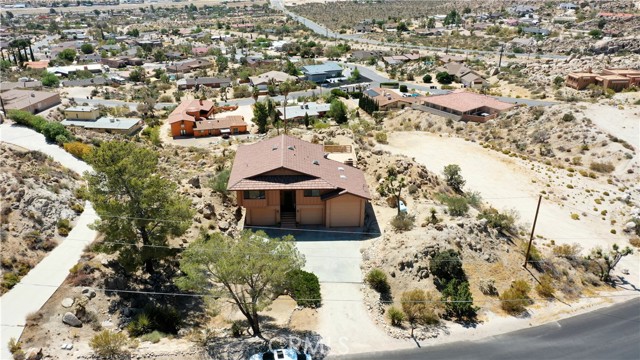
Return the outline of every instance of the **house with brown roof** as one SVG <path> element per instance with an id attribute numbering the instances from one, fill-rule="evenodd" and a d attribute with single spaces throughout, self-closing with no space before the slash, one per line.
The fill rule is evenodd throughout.
<path id="1" fill-rule="evenodd" d="M 381 88 L 372 88 L 364 91 L 363 94 L 368 97 L 377 102 L 380 111 L 387 111 L 393 109 L 403 109 L 412 105 L 417 101 L 417 97 L 407 97 L 400 95 L 396 92 L 389 89 Z"/>
<path id="2" fill-rule="evenodd" d="M 294 227 L 298 225 L 319 225 L 329 227 L 363 227 L 365 222 L 365 208 L 371 196 L 363 172 L 358 169 L 325 157 L 323 145 L 315 144 L 285 135 L 281 135 L 250 145 L 240 145 L 237 150 L 227 188 L 231 191 L 236 191 L 238 204 L 246 209 L 245 224 L 251 226 L 270 226 L 279 225 L 286 228 Z"/>
<path id="3" fill-rule="evenodd" d="M 215 136 L 227 134 L 239 134 L 247 132 L 247 125 L 244 120 L 243 116 L 238 115 L 234 116 L 218 117 L 214 116 L 216 109 L 213 102 L 205 100 L 188 100 L 183 102 L 169 115 L 167 120 L 171 128 L 172 137 L 191 136 L 198 137 L 211 136 Z"/>
<path id="4" fill-rule="evenodd" d="M 436 95 L 419 98 L 418 101 L 423 106 L 458 116 L 460 120 L 478 122 L 483 122 L 496 117 L 500 113 L 515 107 L 516 105 L 498 100 L 489 96 L 463 91 L 460 91 L 442 95 Z"/>
<path id="5" fill-rule="evenodd" d="M 589 70 L 586 72 L 581 72 L 569 73 L 565 80 L 565 85 L 578 90 L 586 89 L 589 85 L 593 84 L 604 88 L 613 90 L 617 92 L 632 86 L 640 87 L 640 70 L 628 69 L 604 69 L 601 74 L 593 73 Z"/>
<path id="6" fill-rule="evenodd" d="M 3 102 L 5 110 L 9 110 L 13 109 L 27 111 L 35 114 L 41 111 L 48 109 L 61 103 L 61 99 L 59 94 L 55 92 L 36 91 L 30 90 L 11 89 L 7 91 L 2 92 L 0 96 Z"/>

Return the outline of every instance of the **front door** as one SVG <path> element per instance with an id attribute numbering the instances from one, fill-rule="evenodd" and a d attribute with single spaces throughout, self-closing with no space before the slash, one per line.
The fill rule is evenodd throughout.
<path id="1" fill-rule="evenodd" d="M 295 210 L 295 191 L 281 191 L 281 212 L 294 212 Z"/>

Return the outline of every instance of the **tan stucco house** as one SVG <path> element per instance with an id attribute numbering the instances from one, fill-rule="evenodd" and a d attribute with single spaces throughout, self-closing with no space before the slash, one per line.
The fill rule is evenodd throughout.
<path id="1" fill-rule="evenodd" d="M 228 189 L 237 193 L 238 204 L 246 209 L 245 224 L 252 226 L 270 226 L 279 225 L 285 228 L 294 227 L 298 225 L 322 225 L 328 227 L 364 227 L 365 207 L 371 196 L 362 171 L 356 168 L 326 158 L 322 145 L 314 144 L 286 135 L 285 134 L 250 145 L 242 145 L 238 148 L 228 184 Z"/>

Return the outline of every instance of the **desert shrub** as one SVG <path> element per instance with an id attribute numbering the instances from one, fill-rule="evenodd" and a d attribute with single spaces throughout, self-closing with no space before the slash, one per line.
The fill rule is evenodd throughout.
<path id="1" fill-rule="evenodd" d="M 140 337 L 141 342 L 142 341 L 147 341 L 155 344 L 159 342 L 162 338 L 166 336 L 166 335 L 156 330 L 152 332 L 144 335 Z"/>
<path id="2" fill-rule="evenodd" d="M 127 329 L 132 336 L 140 336 L 157 330 L 163 333 L 172 334 L 176 334 L 180 326 L 181 320 L 179 314 L 176 309 L 170 306 L 157 306 L 149 304 L 144 308 L 143 312 L 137 315 L 135 319 L 128 324 Z"/>
<path id="3" fill-rule="evenodd" d="M 84 206 L 80 203 L 75 203 L 71 205 L 71 209 L 77 214 L 79 214 L 83 212 L 84 210 Z"/>
<path id="4" fill-rule="evenodd" d="M 481 207 L 482 203 L 482 199 L 481 194 L 477 191 L 471 191 L 473 192 L 468 192 L 464 194 L 465 198 L 466 198 L 469 205 L 477 209 Z"/>
<path id="5" fill-rule="evenodd" d="M 479 219 L 487 219 L 487 226 L 494 228 L 500 231 L 509 231 L 514 228 L 516 219 L 513 213 L 501 213 L 495 208 L 491 207 L 491 208 L 483 210 L 478 216 Z"/>
<path id="6" fill-rule="evenodd" d="M 485 295 L 490 296 L 497 296 L 498 294 L 497 288 L 495 286 L 495 281 L 493 280 L 480 280 L 479 284 L 479 288 L 481 292 Z"/>
<path id="7" fill-rule="evenodd" d="M 122 333 L 116 333 L 108 330 L 104 330 L 93 337 L 90 341 L 89 345 L 96 354 L 101 357 L 114 358 L 123 356 L 127 354 L 127 350 L 125 348 L 129 342 L 127 336 Z"/>
<path id="8" fill-rule="evenodd" d="M 158 102 L 170 103 L 174 102 L 174 97 L 170 95 L 166 94 L 159 96 Z"/>
<path id="9" fill-rule="evenodd" d="M 68 142 L 63 145 L 63 149 L 75 157 L 79 159 L 84 159 L 92 150 L 91 146 L 80 142 L 75 141 L 73 142 Z"/>
<path id="10" fill-rule="evenodd" d="M 387 279 L 387 275 L 381 270 L 376 268 L 369 271 L 365 277 L 365 281 L 371 288 L 380 293 L 387 293 L 391 290 Z"/>
<path id="11" fill-rule="evenodd" d="M 443 172 L 447 185 L 451 187 L 454 191 L 461 193 L 464 186 L 466 182 L 463 178 L 460 173 L 461 170 L 458 164 L 450 164 L 444 167 Z"/>
<path id="12" fill-rule="evenodd" d="M 239 337 L 243 335 L 244 330 L 241 322 L 236 320 L 236 321 L 233 322 L 231 328 L 231 332 L 233 337 Z"/>
<path id="13" fill-rule="evenodd" d="M 72 228 L 69 219 L 59 219 L 56 225 L 58 230 L 59 235 L 63 236 L 67 236 Z"/>
<path id="14" fill-rule="evenodd" d="M 439 323 L 441 308 L 440 300 L 433 294 L 420 289 L 414 289 L 403 293 L 401 297 L 402 309 L 407 319 L 413 327 L 417 324 L 422 325 L 431 325 Z"/>
<path id="15" fill-rule="evenodd" d="M 2 276 L 2 288 L 5 292 L 6 291 L 14 287 L 20 280 L 19 276 L 16 273 L 12 272 L 4 272 Z"/>
<path id="16" fill-rule="evenodd" d="M 289 275 L 288 289 L 295 300 L 298 306 L 309 307 L 319 307 L 321 304 L 321 297 L 320 286 L 318 278 L 315 274 L 301 270 L 293 270 Z"/>
<path id="17" fill-rule="evenodd" d="M 43 134 L 48 142 L 56 142 L 59 144 L 63 144 L 72 140 L 73 138 L 72 134 L 67 130 L 65 126 L 59 123 L 55 122 L 47 122 L 42 127 L 40 132 Z"/>
<path id="18" fill-rule="evenodd" d="M 439 285 L 443 286 L 452 280 L 455 279 L 462 281 L 466 281 L 466 276 L 462 266 L 462 261 L 458 253 L 451 249 L 440 252 L 430 259 L 429 266 L 430 271 L 438 280 Z"/>
<path id="19" fill-rule="evenodd" d="M 444 194 L 440 194 L 437 198 L 443 203 L 447 205 L 447 209 L 449 214 L 453 216 L 462 216 L 466 215 L 469 209 L 469 206 L 467 198 L 460 196 L 451 196 Z"/>
<path id="20" fill-rule="evenodd" d="M 385 132 L 379 132 L 375 134 L 375 140 L 379 143 L 384 144 L 388 144 L 387 135 Z"/>
<path id="21" fill-rule="evenodd" d="M 639 238 L 636 237 L 629 240 L 630 244 L 635 247 L 640 248 L 640 238 Z"/>
<path id="22" fill-rule="evenodd" d="M 547 274 L 542 275 L 542 276 L 539 281 L 540 281 L 536 286 L 536 291 L 541 297 L 546 298 L 550 298 L 554 296 L 553 278 L 548 274 Z"/>
<path id="23" fill-rule="evenodd" d="M 392 218 L 391 223 L 395 230 L 400 231 L 406 231 L 410 230 L 414 227 L 415 221 L 415 216 L 401 212 L 401 213 L 397 215 Z"/>
<path id="24" fill-rule="evenodd" d="M 399 309 L 393 306 L 387 310 L 387 316 L 390 321 L 392 326 L 400 326 L 402 323 L 406 318 L 405 314 Z"/>
<path id="25" fill-rule="evenodd" d="M 615 169 L 614 165 L 610 162 L 592 162 L 590 165 L 590 169 L 597 172 L 604 173 L 609 173 L 615 170 Z"/>
<path id="26" fill-rule="evenodd" d="M 419 190 L 419 187 L 417 185 L 413 184 L 412 184 L 407 187 L 407 192 L 412 195 L 416 194 Z"/>
<path id="27" fill-rule="evenodd" d="M 230 172 L 228 169 L 224 169 L 212 178 L 209 183 L 209 187 L 214 191 L 224 195 L 228 194 L 227 186 L 230 174 Z"/>
<path id="28" fill-rule="evenodd" d="M 442 292 L 442 300 L 445 301 L 445 308 L 448 316 L 456 318 L 460 320 L 471 320 L 475 319 L 478 308 L 473 305 L 473 297 L 470 291 L 468 281 L 461 281 L 457 279 L 452 279 L 447 283 Z"/>
<path id="29" fill-rule="evenodd" d="M 578 259 L 580 252 L 580 248 L 578 244 L 560 244 L 562 245 L 557 245 L 553 247 L 553 252 L 556 256 L 565 258 L 570 259 Z"/>
<path id="30" fill-rule="evenodd" d="M 562 121 L 567 122 L 575 121 L 576 118 L 575 117 L 573 114 L 574 113 L 568 112 L 570 113 L 565 113 L 562 118 Z"/>
<path id="31" fill-rule="evenodd" d="M 528 283 L 523 280 L 516 280 L 511 283 L 510 288 L 505 291 L 500 295 L 501 305 L 502 309 L 511 314 L 520 314 L 526 310 L 526 306 L 532 303 L 532 301 L 529 296 L 529 293 L 531 289 Z"/>

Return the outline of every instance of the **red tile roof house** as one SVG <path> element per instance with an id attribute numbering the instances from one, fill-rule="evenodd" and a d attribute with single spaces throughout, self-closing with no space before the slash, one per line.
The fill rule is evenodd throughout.
<path id="1" fill-rule="evenodd" d="M 238 134 L 247 132 L 247 125 L 242 116 L 228 116 L 214 119 L 215 107 L 213 102 L 205 100 L 188 100 L 183 102 L 169 115 L 167 120 L 170 125 L 173 138 L 184 136 L 192 136 L 196 137 L 211 136 L 226 134 Z"/>
<path id="2" fill-rule="evenodd" d="M 279 225 L 284 228 L 291 228 L 297 225 L 319 225 L 327 227 L 363 227 L 365 219 L 365 207 L 371 196 L 362 171 L 337 161 L 326 159 L 322 144 L 313 144 L 285 134 L 250 145 L 240 145 L 236 153 L 227 188 L 237 193 L 238 204 L 246 209 L 245 224 L 249 226 L 272 226 Z"/>
<path id="3" fill-rule="evenodd" d="M 419 103 L 424 106 L 456 115 L 463 121 L 483 122 L 495 118 L 501 112 L 511 109 L 517 105 L 501 101 L 489 96 L 468 92 L 462 91 L 460 92 L 453 92 L 448 94 L 423 97 L 419 99 Z"/>

